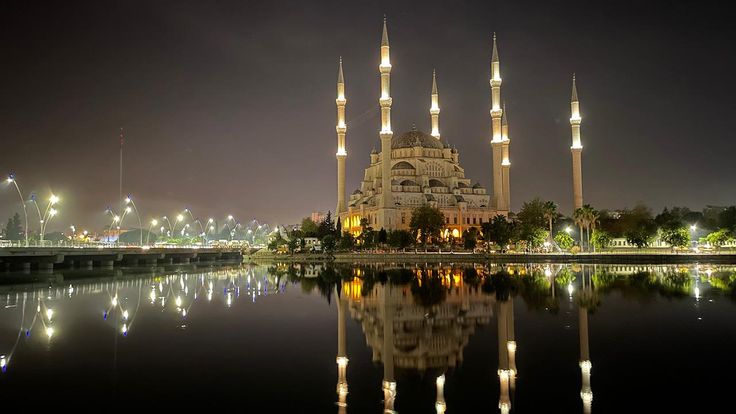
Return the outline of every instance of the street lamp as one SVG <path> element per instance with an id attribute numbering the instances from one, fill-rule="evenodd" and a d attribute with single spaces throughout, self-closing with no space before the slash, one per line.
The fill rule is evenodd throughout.
<path id="1" fill-rule="evenodd" d="M 174 226 L 172 230 L 172 234 L 174 234 L 175 233 L 176 227 L 178 223 L 183 221 L 184 220 L 184 216 L 182 214 L 178 214 L 175 221 Z"/>
<path id="2" fill-rule="evenodd" d="M 41 228 L 40 231 L 40 241 L 43 246 L 45 232 L 48 224 L 53 217 L 59 213 L 53 206 L 57 204 L 61 199 L 57 196 L 53 194 L 49 197 L 49 201 L 44 212 L 41 216 L 41 212 L 35 199 L 33 196 L 33 201 L 36 207 L 39 216 Z"/>
<path id="3" fill-rule="evenodd" d="M 28 247 L 28 218 L 27 211 L 25 203 L 25 199 L 23 197 L 15 176 L 15 174 L 11 172 L 8 176 L 7 180 L 6 180 L 8 184 L 13 184 L 15 187 L 20 198 L 22 203 L 25 221 L 25 247 Z"/>
<path id="4" fill-rule="evenodd" d="M 146 239 L 146 245 L 149 245 L 149 240 L 152 229 L 154 226 L 158 225 L 158 221 L 156 219 L 152 219 L 149 227 Z M 163 225 L 162 228 L 163 230 Z"/>
<path id="5" fill-rule="evenodd" d="M 168 237 L 171 237 L 171 235 L 173 231 L 172 225 L 170 221 L 167 217 L 168 216 L 163 216 L 162 218 L 164 221 L 165 219 L 168 224 Z M 161 232 L 163 233 L 163 225 L 162 228 Z"/>
<path id="6" fill-rule="evenodd" d="M 125 200 L 124 200 L 126 204 L 130 204 L 132 205 L 138 220 L 139 224 L 140 241 L 140 245 L 144 244 L 143 243 L 142 230 L 142 223 L 137 207 L 135 203 L 130 195 L 128 195 Z"/>

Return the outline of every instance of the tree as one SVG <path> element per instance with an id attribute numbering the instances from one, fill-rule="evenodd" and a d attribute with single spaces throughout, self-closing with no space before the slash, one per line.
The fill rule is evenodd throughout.
<path id="1" fill-rule="evenodd" d="M 584 244 L 584 230 L 586 223 L 586 218 L 585 211 L 582 207 L 577 209 L 573 213 L 573 219 L 576 225 L 580 230 L 580 247 L 583 248 Z"/>
<path id="2" fill-rule="evenodd" d="M 320 223 L 318 228 L 317 237 L 321 239 L 323 237 L 329 234 L 334 234 L 335 229 L 334 222 L 332 219 L 331 213 L 329 210 L 326 215 L 324 220 Z"/>
<path id="3" fill-rule="evenodd" d="M 565 250 L 569 250 L 574 244 L 574 240 L 568 233 L 564 231 L 560 231 L 555 235 L 554 240 L 561 249 Z"/>
<path id="4" fill-rule="evenodd" d="M 444 216 L 439 209 L 426 205 L 415 208 L 410 221 L 410 227 L 415 236 L 419 239 L 423 246 L 428 242 L 432 242 L 436 239 L 438 239 L 445 222 Z"/>
<path id="5" fill-rule="evenodd" d="M 321 243 L 324 250 L 328 253 L 332 253 L 334 250 L 336 246 L 336 240 L 333 234 L 327 234 L 321 239 Z"/>
<path id="6" fill-rule="evenodd" d="M 549 234 L 551 237 L 553 230 L 553 223 L 557 216 L 558 215 L 557 210 L 557 206 L 554 202 L 550 201 L 546 201 L 543 206 L 543 213 L 544 217 L 547 221 Z"/>
<path id="7" fill-rule="evenodd" d="M 657 225 L 651 214 L 651 210 L 647 207 L 643 205 L 636 205 L 633 209 L 623 211 L 620 216 L 621 226 L 623 230 L 623 235 L 627 240 L 627 242 L 640 248 L 648 246 L 651 242 L 657 232 Z"/>
<path id="8" fill-rule="evenodd" d="M 675 248 L 680 248 L 687 247 L 690 243 L 690 233 L 688 229 L 684 227 L 674 229 L 668 228 L 663 229 L 661 235 L 661 239 L 672 247 Z"/>
<path id="9" fill-rule="evenodd" d="M 721 228 L 729 230 L 732 234 L 736 234 L 736 206 L 730 206 L 719 213 L 718 218 L 718 224 Z"/>
<path id="10" fill-rule="evenodd" d="M 411 232 L 404 230 L 393 230 L 388 235 L 388 244 L 393 247 L 399 249 L 404 249 L 412 244 L 415 240 Z"/>
<path id="11" fill-rule="evenodd" d="M 468 250 L 474 250 L 477 244 L 478 230 L 474 227 L 470 227 L 472 228 L 466 229 L 463 233 L 463 244 L 464 248 Z"/>
<path id="12" fill-rule="evenodd" d="M 276 232 L 274 237 L 270 240 L 267 246 L 269 250 L 273 251 L 277 250 L 279 246 L 286 244 L 288 242 L 281 236 L 280 232 Z"/>
<path id="13" fill-rule="evenodd" d="M 342 250 L 349 250 L 353 248 L 355 244 L 355 241 L 352 235 L 348 232 L 344 232 L 339 240 L 338 247 Z"/>
<path id="14" fill-rule="evenodd" d="M 497 215 L 489 222 L 482 223 L 481 228 L 484 239 L 488 242 L 493 243 L 503 249 L 507 246 L 513 237 L 515 230 L 515 224 L 507 219 L 505 216 Z"/>
<path id="15" fill-rule="evenodd" d="M 379 244 L 383 244 L 387 243 L 388 236 L 386 230 L 383 228 L 381 228 L 378 233 L 377 236 L 377 241 Z"/>
<path id="16" fill-rule="evenodd" d="M 595 229 L 592 233 L 591 238 L 591 242 L 594 247 L 598 249 L 603 249 L 607 248 L 610 244 L 612 240 L 611 235 L 604 230 L 600 229 Z"/>
<path id="17" fill-rule="evenodd" d="M 730 241 L 732 238 L 728 229 L 721 229 L 707 235 L 705 238 L 709 244 L 718 248 Z"/>
<path id="18" fill-rule="evenodd" d="M 360 219 L 361 232 L 357 239 L 358 243 L 365 248 L 370 247 L 373 242 L 374 237 L 373 236 L 373 229 L 374 228 L 370 227 L 368 219 L 364 217 Z"/>
<path id="19" fill-rule="evenodd" d="M 11 240 L 15 241 L 24 239 L 24 231 L 21 225 L 20 217 L 18 213 L 15 213 L 12 218 L 9 218 L 5 230 L 5 236 L 7 240 Z"/>
<path id="20" fill-rule="evenodd" d="M 545 217 L 549 210 L 547 203 L 538 197 L 530 201 L 524 202 L 520 211 L 516 216 L 517 220 L 525 227 L 534 228 L 546 228 L 548 224 L 548 219 Z M 548 202 L 553 205 L 555 203 Z M 556 211 L 556 206 L 554 208 Z"/>
<path id="21" fill-rule="evenodd" d="M 527 245 L 530 249 L 536 249 L 542 246 L 544 242 L 549 239 L 549 235 L 547 231 L 542 228 L 536 228 L 524 231 L 521 238 Z"/>
<path id="22" fill-rule="evenodd" d="M 317 237 L 319 230 L 318 224 L 314 222 L 311 218 L 307 217 L 302 219 L 301 226 L 301 230 L 305 237 Z"/>

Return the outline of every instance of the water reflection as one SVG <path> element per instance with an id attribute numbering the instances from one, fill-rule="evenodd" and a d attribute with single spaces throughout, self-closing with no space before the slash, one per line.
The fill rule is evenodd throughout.
<path id="1" fill-rule="evenodd" d="M 191 313 L 196 311 L 195 304 L 204 299 L 208 302 L 219 301 L 229 308 L 237 300 L 241 300 L 241 291 L 245 299 L 253 302 L 264 296 L 282 293 L 286 288 L 287 281 L 277 274 L 266 272 L 265 268 L 239 266 L 214 270 L 209 269 L 197 271 L 180 268 L 167 273 L 144 277 L 135 273 L 121 279 L 83 280 L 59 286 L 53 283 L 24 285 L 0 286 L 0 304 L 2 311 L 0 318 L 4 325 L 13 320 L 17 321 L 17 334 L 8 350 L 7 339 L 0 335 L 0 366 L 3 372 L 8 371 L 23 335 L 28 341 L 44 341 L 49 344 L 65 333 L 61 325 L 75 322 L 64 318 L 66 307 L 73 308 L 82 297 L 92 297 L 97 304 L 100 319 L 104 324 L 124 337 L 133 334 L 137 319 L 147 312 L 167 312 L 177 317 L 170 319 L 180 328 L 186 328 L 186 320 Z"/>
<path id="2" fill-rule="evenodd" d="M 0 367 L 4 373 L 35 369 L 33 358 L 14 358 L 21 350 L 52 346 L 57 341 L 68 341 L 78 321 L 94 325 L 123 342 L 139 336 L 152 341 L 167 341 L 167 334 L 145 330 L 143 321 L 156 319 L 159 332 L 162 324 L 185 334 L 193 327 L 216 322 L 204 307 L 235 313 L 239 302 L 261 307 L 268 305 L 260 300 L 270 297 L 270 303 L 294 304 L 290 309 L 302 309 L 287 290 L 307 297 L 319 294 L 335 309 L 337 343 L 335 352 L 334 336 L 303 338 L 328 351 L 330 368 L 334 354 L 337 371 L 329 376 L 330 405 L 335 403 L 338 413 L 366 411 L 353 403 L 374 394 L 384 413 L 414 411 L 420 397 L 433 405 L 437 413 L 465 411 L 463 390 L 457 385 L 458 377 L 469 364 L 479 364 L 478 352 L 467 353 L 482 331 L 493 338 L 493 342 L 484 341 L 479 354 L 494 364 L 481 363 L 492 380 L 494 412 L 513 413 L 526 403 L 531 368 L 552 356 L 542 349 L 535 331 L 524 330 L 524 315 L 545 315 L 548 321 L 571 314 L 570 330 L 577 330 L 575 355 L 563 362 L 575 372 L 575 386 L 563 388 L 585 414 L 593 411 L 593 355 L 601 365 L 602 344 L 594 340 L 592 353 L 589 332 L 604 330 L 594 315 L 614 296 L 640 303 L 691 301 L 697 314 L 703 305 L 722 298 L 733 302 L 736 283 L 736 267 L 699 265 L 685 266 L 643 266 L 535 264 L 504 265 L 484 264 L 390 264 L 353 266 L 317 263 L 227 267 L 201 270 L 185 267 L 92 280 L 86 279 L 0 287 Z M 268 322 L 248 329 L 273 335 L 295 316 L 271 306 Z M 258 378 L 266 368 L 257 363 L 269 351 L 261 348 L 250 355 L 234 350 L 240 364 L 249 366 L 248 374 Z M 406 391 L 424 378 L 431 379 L 431 389 L 424 383 L 421 397 Z M 367 359 L 379 365 L 374 379 L 364 371 Z M 350 348 L 357 338 L 368 346 L 365 350 Z M 293 372 L 300 382 L 312 374 L 305 372 Z M 186 358 L 195 351 L 180 348 L 177 354 Z M 599 379 L 597 392 L 606 391 Z M 278 357 L 269 359 L 278 366 Z M 275 386 L 264 381 L 263 387 Z"/>
<path id="3" fill-rule="evenodd" d="M 593 265 L 437 266 L 405 265 L 389 267 L 374 266 L 335 269 L 328 267 L 322 269 L 315 284 L 324 291 L 322 284 L 334 284 L 337 297 L 338 373 L 337 389 L 339 413 L 347 413 L 347 395 L 346 308 L 350 309 L 351 318 L 360 323 L 367 344 L 373 352 L 373 360 L 383 363 L 383 413 L 393 413 L 398 395 L 395 369 L 429 372 L 436 377 L 436 413 L 444 413 L 447 409 L 444 393 L 447 370 L 463 362 L 463 351 L 477 327 L 489 324 L 495 315 L 498 347 L 499 413 L 511 413 L 517 375 L 514 311 L 514 298 L 519 295 L 530 308 L 556 314 L 563 299 L 576 303 L 579 341 L 580 397 L 583 413 L 592 412 L 593 396 L 591 381 L 593 363 L 590 356 L 588 315 L 601 305 L 601 295 L 615 290 L 641 301 L 650 301 L 656 296 L 670 298 L 701 297 L 701 285 L 705 284 L 733 297 L 736 274 L 734 267 L 686 266 L 615 266 Z M 302 275 L 305 270 L 298 265 L 289 272 Z M 567 294 L 565 298 L 556 293 L 561 289 Z M 338 281 L 335 274 L 344 275 Z"/>

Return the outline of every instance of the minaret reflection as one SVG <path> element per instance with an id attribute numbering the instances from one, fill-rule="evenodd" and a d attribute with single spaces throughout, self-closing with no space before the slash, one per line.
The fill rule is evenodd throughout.
<path id="1" fill-rule="evenodd" d="M 346 400 L 348 392 L 348 387 L 346 373 L 348 362 L 346 351 L 346 330 L 345 326 L 347 307 L 347 300 L 340 293 L 336 286 L 335 291 L 336 302 L 338 314 L 338 348 L 336 360 L 338 371 L 337 393 L 338 397 L 338 413 L 343 414 L 347 412 L 347 404 Z"/>
<path id="2" fill-rule="evenodd" d="M 496 308 L 498 339 L 499 367 L 498 371 L 500 391 L 499 394 L 499 406 L 500 412 L 505 414 L 510 412 L 511 406 L 510 392 L 515 383 L 515 356 L 516 344 L 514 340 L 513 325 L 513 305 L 510 296 L 499 300 L 496 304 Z"/>
<path id="3" fill-rule="evenodd" d="M 394 375 L 394 313 L 392 297 L 392 287 L 391 283 L 386 283 L 384 290 L 383 301 L 383 314 L 384 318 L 383 327 L 383 358 L 384 376 L 382 386 L 384 397 L 384 413 L 394 413 L 394 404 L 397 394 L 397 390 Z"/>
<path id="4" fill-rule="evenodd" d="M 588 316 L 588 306 L 593 298 L 592 283 L 589 276 L 586 286 L 585 267 L 583 267 L 582 282 L 582 286 L 578 313 L 579 323 L 580 360 L 579 365 L 581 369 L 582 385 L 580 395 L 582 400 L 584 413 L 591 413 L 593 396 L 591 385 L 591 376 L 592 364 L 589 353 Z"/>
<path id="5" fill-rule="evenodd" d="M 444 414 L 446 410 L 446 405 L 444 397 L 444 393 L 445 375 L 443 374 L 436 378 L 437 396 L 435 405 L 437 414 Z"/>

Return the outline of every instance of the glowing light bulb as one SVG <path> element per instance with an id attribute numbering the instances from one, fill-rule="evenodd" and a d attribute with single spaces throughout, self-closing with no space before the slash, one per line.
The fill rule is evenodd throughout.
<path id="1" fill-rule="evenodd" d="M 128 329 L 127 324 L 123 324 L 121 331 L 124 336 L 127 336 Z"/>
<path id="2" fill-rule="evenodd" d="M 113 297 L 111 302 L 112 306 L 117 306 L 118 302 L 117 295 Z"/>
<path id="3" fill-rule="evenodd" d="M 122 314 L 123 319 L 126 320 L 128 319 L 129 314 L 127 310 L 124 310 Z"/>
<path id="4" fill-rule="evenodd" d="M 52 194 L 49 200 L 52 205 L 53 205 L 59 202 L 60 200 L 58 196 Z"/>
<path id="5" fill-rule="evenodd" d="M 54 331 L 53 327 L 47 327 L 46 329 L 46 333 L 49 339 L 50 338 L 53 336 L 54 332 Z"/>
<path id="6" fill-rule="evenodd" d="M 46 315 L 48 320 L 51 321 L 53 316 L 54 311 L 53 310 L 49 308 L 48 310 L 47 308 Z"/>
<path id="7" fill-rule="evenodd" d="M 574 290 L 573 286 L 572 284 L 568 284 L 567 289 L 569 294 L 572 295 Z"/>
<path id="8" fill-rule="evenodd" d="M 178 297 L 176 298 L 175 303 L 177 307 L 181 307 L 182 303 L 182 300 L 180 296 L 176 296 Z"/>

